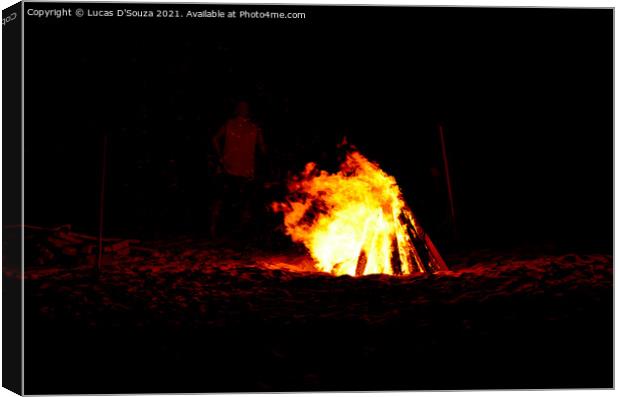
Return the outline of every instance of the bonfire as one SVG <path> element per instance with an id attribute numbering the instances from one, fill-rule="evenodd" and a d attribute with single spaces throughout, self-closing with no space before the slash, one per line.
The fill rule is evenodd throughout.
<path id="1" fill-rule="evenodd" d="M 302 173 L 292 178 L 288 184 L 288 193 L 284 202 L 273 203 L 274 210 L 283 213 L 286 233 L 295 242 L 304 244 L 314 260 L 317 270 L 338 275 L 359 276 L 373 274 L 405 275 L 409 274 L 447 270 L 447 266 L 429 237 L 424 231 L 405 202 L 394 177 L 387 174 L 377 164 L 370 161 L 357 150 L 348 151 L 336 174 L 320 170 L 315 163 L 308 163 Z"/>

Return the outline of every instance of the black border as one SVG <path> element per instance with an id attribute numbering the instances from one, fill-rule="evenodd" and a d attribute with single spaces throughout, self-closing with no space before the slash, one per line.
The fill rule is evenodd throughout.
<path id="1" fill-rule="evenodd" d="M 3 387 L 18 394 L 22 394 L 22 367 L 23 317 L 22 306 L 23 288 L 22 277 L 6 277 L 6 270 L 22 272 L 22 226 L 23 201 L 22 192 L 22 81 L 22 25 L 23 3 L 20 2 L 3 10 L 3 47 L 2 51 L 3 59 L 3 119 L 2 123 L 3 161 L 3 212 L 4 218 L 3 250 L 2 307 L 3 331 L 2 345 L 3 374 Z M 19 235 L 19 243 L 9 236 Z"/>

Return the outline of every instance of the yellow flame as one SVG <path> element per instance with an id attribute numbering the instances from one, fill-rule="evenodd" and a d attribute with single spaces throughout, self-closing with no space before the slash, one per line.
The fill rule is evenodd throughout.
<path id="1" fill-rule="evenodd" d="M 319 170 L 314 163 L 308 163 L 301 175 L 291 180 L 288 186 L 289 194 L 285 203 L 274 203 L 274 210 L 283 212 L 286 231 L 293 241 L 303 243 L 308 249 L 316 264 L 316 269 L 338 275 L 356 276 L 379 273 L 390 274 L 405 274 L 446 269 L 445 264 L 428 238 L 417 224 L 413 215 L 405 204 L 395 178 L 382 171 L 377 164 L 371 162 L 358 152 L 348 153 L 338 172 L 333 174 Z M 414 245 L 418 245 L 426 251 L 421 256 Z"/>

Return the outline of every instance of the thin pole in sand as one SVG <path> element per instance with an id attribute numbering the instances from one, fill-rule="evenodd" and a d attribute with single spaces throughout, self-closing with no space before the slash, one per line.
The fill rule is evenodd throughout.
<path id="1" fill-rule="evenodd" d="M 103 234 L 104 212 L 105 187 L 107 160 L 107 134 L 104 132 L 102 141 L 101 164 L 100 190 L 99 203 L 99 223 L 98 246 L 98 256 L 96 264 L 95 272 L 98 277 L 101 269 L 103 250 Z"/>
<path id="2" fill-rule="evenodd" d="M 455 209 L 452 188 L 452 184 L 450 175 L 444 133 L 444 128 L 443 123 L 440 122 L 438 125 L 439 134 L 441 143 L 443 162 L 447 188 L 449 202 L 453 236 L 456 240 L 457 236 Z"/>

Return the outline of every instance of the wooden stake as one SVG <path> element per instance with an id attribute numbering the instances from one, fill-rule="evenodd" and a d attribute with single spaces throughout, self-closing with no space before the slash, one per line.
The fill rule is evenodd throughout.
<path id="1" fill-rule="evenodd" d="M 99 223 L 98 246 L 98 256 L 95 271 L 96 275 L 99 275 L 101 269 L 103 250 L 103 234 L 104 212 L 105 187 L 107 159 L 107 134 L 104 133 L 103 137 L 101 157 L 101 173 L 100 186 L 99 209 Z"/>
<path id="2" fill-rule="evenodd" d="M 451 179 L 450 175 L 446 148 L 444 134 L 444 128 L 442 123 L 439 123 L 438 127 L 441 142 L 444 171 L 445 175 L 448 194 L 453 235 L 455 239 L 457 238 L 456 219 L 455 214 L 455 210 L 453 196 Z"/>

